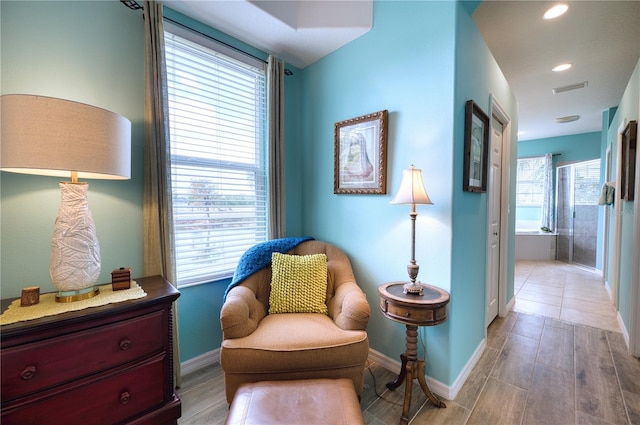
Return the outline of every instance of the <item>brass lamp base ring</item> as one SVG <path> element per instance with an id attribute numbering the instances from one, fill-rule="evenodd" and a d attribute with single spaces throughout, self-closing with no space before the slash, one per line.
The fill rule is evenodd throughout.
<path id="1" fill-rule="evenodd" d="M 417 283 L 409 282 L 411 283 L 406 283 L 403 287 L 403 293 L 406 294 L 410 294 L 422 296 L 423 294 L 423 286 L 421 283 Z"/>
<path id="2" fill-rule="evenodd" d="M 91 287 L 79 290 L 73 291 L 61 291 L 56 294 L 55 301 L 59 303 L 67 303 L 72 302 L 79 301 L 91 298 L 99 294 L 99 286 L 91 286 Z"/>

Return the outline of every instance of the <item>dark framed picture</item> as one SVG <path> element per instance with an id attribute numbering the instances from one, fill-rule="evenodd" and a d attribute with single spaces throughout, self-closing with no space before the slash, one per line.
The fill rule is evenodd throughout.
<path id="1" fill-rule="evenodd" d="M 467 100 L 465 107 L 464 157 L 463 188 L 464 191 L 481 193 L 486 192 L 487 182 L 488 145 L 489 133 L 489 118 L 473 100 Z"/>
<path id="2" fill-rule="evenodd" d="M 373 113 L 339 122 L 334 124 L 334 194 L 386 194 L 386 155 L 388 110 Z"/>
<path id="3" fill-rule="evenodd" d="M 622 199 L 628 201 L 634 201 L 635 179 L 636 157 L 637 135 L 637 121 L 633 120 L 628 123 L 628 124 L 622 134 L 621 164 L 622 170 L 622 174 L 620 187 Z"/>

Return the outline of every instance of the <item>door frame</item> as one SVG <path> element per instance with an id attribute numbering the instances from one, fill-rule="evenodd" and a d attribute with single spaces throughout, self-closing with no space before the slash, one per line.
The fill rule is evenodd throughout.
<path id="1" fill-rule="evenodd" d="M 617 298 L 614 299 L 612 288 L 608 278 L 609 270 L 609 246 L 611 238 L 610 232 L 611 220 L 611 208 L 605 205 L 604 209 L 603 220 L 602 257 L 602 275 L 604 283 L 614 306 L 617 311 Z M 612 149 L 611 144 L 608 144 L 606 148 L 604 170 L 604 182 L 608 184 L 612 182 Z"/>
<path id="2" fill-rule="evenodd" d="M 629 335 L 629 343 L 628 345 L 630 354 L 636 357 L 640 357 L 640 261 L 636 261 L 632 267 L 631 298 L 630 324 Z M 640 258 L 640 150 L 636 149 L 635 191 L 634 196 L 635 201 L 634 210 L 634 231 L 633 258 Z"/>
<path id="3" fill-rule="evenodd" d="M 615 174 L 616 188 L 614 194 L 613 215 L 613 235 L 610 235 L 609 241 L 613 244 L 613 248 L 611 278 L 611 289 L 614 306 L 618 312 L 618 293 L 619 287 L 620 265 L 621 224 L 620 218 L 622 211 L 619 182 L 621 182 L 622 171 L 621 167 L 622 153 L 622 133 L 626 127 L 627 119 L 623 119 L 623 121 L 618 129 L 616 137 L 616 165 Z"/>
<path id="4" fill-rule="evenodd" d="M 503 126 L 502 141 L 501 174 L 500 233 L 498 238 L 500 246 L 499 255 L 499 270 L 498 274 L 499 278 L 498 291 L 498 317 L 504 317 L 508 314 L 507 303 L 507 274 L 509 238 L 508 226 L 509 218 L 510 178 L 511 169 L 510 165 L 511 135 L 511 120 L 509 116 L 499 103 L 494 94 L 490 94 L 490 106 L 489 115 L 491 120 L 496 119 Z M 487 206 L 487 243 L 486 252 L 490 253 L 490 244 L 491 242 L 489 237 L 491 213 L 491 205 Z M 485 321 L 486 323 L 486 312 L 488 299 L 489 271 L 487 266 L 485 278 Z M 489 324 L 485 323 L 485 330 Z"/>

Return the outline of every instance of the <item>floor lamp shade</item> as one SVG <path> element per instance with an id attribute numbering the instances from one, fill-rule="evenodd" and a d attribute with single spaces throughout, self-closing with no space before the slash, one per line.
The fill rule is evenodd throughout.
<path id="1" fill-rule="evenodd" d="M 87 201 L 88 183 L 78 182 L 78 178 L 101 179 L 130 179 L 131 123 L 124 117 L 103 109 L 80 103 L 55 98 L 31 95 L 2 95 L 0 106 L 1 125 L 0 134 L 0 169 L 4 171 L 48 176 L 71 177 L 71 182 L 60 182 L 61 202 L 51 244 L 50 273 L 53 284 L 59 291 L 57 301 L 72 301 L 91 297 L 98 293 L 95 287 L 100 271 L 100 250 L 94 222 Z"/>

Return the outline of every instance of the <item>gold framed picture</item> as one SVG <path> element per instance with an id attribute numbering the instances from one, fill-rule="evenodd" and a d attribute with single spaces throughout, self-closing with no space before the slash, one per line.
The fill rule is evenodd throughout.
<path id="1" fill-rule="evenodd" d="M 388 110 L 377 112 L 335 123 L 334 128 L 334 194 L 386 194 L 386 155 Z"/>

